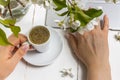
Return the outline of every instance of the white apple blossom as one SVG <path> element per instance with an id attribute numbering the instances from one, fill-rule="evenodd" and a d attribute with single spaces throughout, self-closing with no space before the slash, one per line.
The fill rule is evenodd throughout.
<path id="1" fill-rule="evenodd" d="M 66 28 L 67 28 L 71 27 L 72 29 L 77 30 L 77 29 L 81 24 L 79 20 L 75 20 L 77 21 L 72 22 L 72 24 L 69 22 L 66 23 Z"/>
<path id="2" fill-rule="evenodd" d="M 80 21 L 76 20 L 75 22 L 72 22 L 71 26 L 69 22 L 65 23 L 59 20 L 56 20 L 53 22 L 57 23 L 59 27 L 62 27 L 60 28 L 66 31 L 68 28 L 72 27 L 71 28 L 75 30 L 81 25 Z M 82 27 L 82 25 L 78 30 L 78 31 L 80 34 L 84 34 L 84 32 L 89 31 L 90 31 L 95 28 L 93 27 L 96 25 L 98 25 L 99 18 L 94 18 L 94 19 L 90 21 L 87 25 Z"/>
<path id="3" fill-rule="evenodd" d="M 97 18 L 95 18 L 89 22 L 86 26 L 79 26 L 81 25 L 80 21 L 76 20 L 75 22 L 73 17 L 73 20 L 72 17 L 68 17 L 65 21 L 65 23 L 58 20 L 54 21 L 59 24 L 61 24 L 59 25 L 63 28 L 62 29 L 66 30 L 67 28 L 71 28 L 75 30 L 77 30 L 78 27 L 80 27 L 78 30 L 78 31 L 80 34 L 84 34 L 84 32 L 93 30 L 95 25 L 98 25 L 99 20 L 100 21 L 99 17 Z M 76 0 L 77 5 L 81 8 L 85 10 L 85 9 L 89 9 L 85 7 L 85 3 L 83 2 L 81 1 L 83 0 Z M 115 2 L 119 0 L 117 0 L 104 0 L 107 2 Z M 98 10 L 103 8 L 100 6 L 99 6 L 95 8 L 98 9 Z"/>
<path id="4" fill-rule="evenodd" d="M 81 21 L 77 20 L 76 21 L 72 23 L 71 28 L 73 28 L 75 30 L 79 27 L 81 23 L 79 22 Z"/>
<path id="5" fill-rule="evenodd" d="M 67 27 L 68 28 L 64 22 L 65 21 L 55 20 L 53 21 L 57 24 L 58 24 L 59 27 L 65 31 L 66 31 Z"/>
<path id="6" fill-rule="evenodd" d="M 88 23 L 87 25 L 82 28 L 83 27 L 79 28 L 78 32 L 81 34 L 84 34 L 84 32 L 93 30 L 95 25 L 98 25 L 98 23 L 100 20 L 99 16 L 98 18 L 95 18 Z M 100 6 L 99 6 L 95 8 L 98 9 L 98 10 L 103 8 Z"/>
<path id="7" fill-rule="evenodd" d="M 79 28 L 78 32 L 81 34 L 85 34 L 83 33 L 89 31 L 93 30 L 95 25 L 98 25 L 99 19 L 100 18 L 94 18 L 94 19 L 90 21 L 87 25 L 82 28 L 83 27 Z"/>

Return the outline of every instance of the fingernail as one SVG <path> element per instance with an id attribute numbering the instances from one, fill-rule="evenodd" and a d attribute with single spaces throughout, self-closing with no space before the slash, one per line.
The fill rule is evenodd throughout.
<path id="1" fill-rule="evenodd" d="M 27 51 L 29 49 L 29 45 L 27 44 L 26 44 L 22 46 L 22 50 Z"/>
<path id="2" fill-rule="evenodd" d="M 21 44 L 23 45 L 29 45 L 31 44 L 27 41 L 23 43 Z"/>

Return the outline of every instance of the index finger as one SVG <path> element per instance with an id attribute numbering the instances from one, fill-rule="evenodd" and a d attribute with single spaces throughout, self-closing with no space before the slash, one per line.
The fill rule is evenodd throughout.
<path id="1" fill-rule="evenodd" d="M 17 38 L 13 33 L 10 37 L 9 35 L 8 41 L 9 39 L 9 42 L 13 44 L 14 46 L 9 45 L 7 48 L 11 50 L 11 47 L 13 51 L 14 47 L 15 46 L 16 46 L 26 41 L 27 40 L 26 36 L 22 35 L 24 34 L 19 34 Z"/>

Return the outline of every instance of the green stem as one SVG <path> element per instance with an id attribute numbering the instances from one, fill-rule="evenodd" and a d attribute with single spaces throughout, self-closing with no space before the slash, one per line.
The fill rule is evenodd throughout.
<path id="1" fill-rule="evenodd" d="M 74 8 L 74 6 L 70 0 L 67 1 L 70 3 Z"/>

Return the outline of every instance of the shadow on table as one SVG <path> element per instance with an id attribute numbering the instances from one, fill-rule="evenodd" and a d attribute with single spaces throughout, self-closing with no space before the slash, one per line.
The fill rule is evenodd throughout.
<path id="1" fill-rule="evenodd" d="M 50 65 L 42 66 L 36 66 L 31 64 L 27 62 L 23 59 L 22 60 L 22 61 L 25 65 L 26 63 L 26 66 L 37 68 L 44 67 L 46 67 Z"/>
<path id="2" fill-rule="evenodd" d="M 72 52 L 72 48 L 71 51 L 73 54 L 72 55 L 76 61 L 77 63 L 77 80 L 87 80 L 87 70 L 84 64 L 75 56 L 73 50 Z M 69 44 L 68 43 L 68 45 L 69 45 Z"/>
<path id="3" fill-rule="evenodd" d="M 81 61 L 76 61 L 78 62 L 77 66 L 78 64 L 78 80 L 87 80 L 87 70 L 85 66 Z"/>

